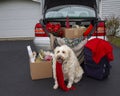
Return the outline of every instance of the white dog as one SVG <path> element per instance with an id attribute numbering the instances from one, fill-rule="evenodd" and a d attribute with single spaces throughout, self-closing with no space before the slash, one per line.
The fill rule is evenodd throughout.
<path id="1" fill-rule="evenodd" d="M 59 47 L 56 47 L 54 51 L 53 64 L 53 77 L 55 81 L 55 85 L 52 87 L 55 89 L 57 89 L 59 85 L 58 84 L 56 76 L 56 61 L 60 62 L 61 64 L 62 62 L 62 69 L 64 77 L 64 80 L 68 80 L 68 82 L 67 87 L 70 88 L 71 88 L 72 84 L 75 83 L 79 82 L 81 80 L 83 73 L 84 73 L 82 68 L 81 67 L 75 54 L 71 48 L 66 45 L 63 45 Z"/>

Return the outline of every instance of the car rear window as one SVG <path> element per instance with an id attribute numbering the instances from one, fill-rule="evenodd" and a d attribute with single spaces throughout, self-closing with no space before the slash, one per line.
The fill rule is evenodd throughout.
<path id="1" fill-rule="evenodd" d="M 60 6 L 52 8 L 48 10 L 47 11 L 45 15 L 45 18 L 66 18 L 67 16 L 70 17 L 74 17 L 72 18 L 76 17 L 78 18 L 81 17 L 95 17 L 95 10 L 92 8 L 86 6 L 82 6 L 74 5 L 75 6 L 71 5 L 63 5 L 65 6 Z"/>

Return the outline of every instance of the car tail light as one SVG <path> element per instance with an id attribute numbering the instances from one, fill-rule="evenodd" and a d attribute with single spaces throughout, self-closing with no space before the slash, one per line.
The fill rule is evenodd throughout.
<path id="1" fill-rule="evenodd" d="M 39 23 L 38 22 L 35 26 L 35 37 L 47 37 L 48 36 L 42 28 L 42 25 Z"/>
<path id="2" fill-rule="evenodd" d="M 102 21 L 98 23 L 97 30 L 94 32 L 93 36 L 105 36 L 106 34 L 105 22 L 103 21 Z"/>

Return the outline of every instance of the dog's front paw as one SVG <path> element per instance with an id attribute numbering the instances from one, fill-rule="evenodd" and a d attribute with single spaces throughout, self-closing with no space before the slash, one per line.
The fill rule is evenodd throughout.
<path id="1" fill-rule="evenodd" d="M 71 88 L 72 86 L 73 85 L 69 84 L 68 83 L 67 88 Z"/>
<path id="2" fill-rule="evenodd" d="M 58 85 L 56 83 L 53 87 L 53 89 L 57 89 L 58 87 Z"/>

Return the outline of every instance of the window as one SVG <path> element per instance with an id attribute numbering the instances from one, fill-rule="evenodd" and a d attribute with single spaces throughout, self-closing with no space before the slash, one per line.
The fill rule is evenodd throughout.
<path id="1" fill-rule="evenodd" d="M 67 16 L 72 18 L 87 17 L 95 17 L 95 12 L 92 8 L 85 6 L 71 5 L 63 5 L 65 6 L 60 6 L 52 8 L 47 11 L 45 15 L 45 18 L 66 18 Z"/>

